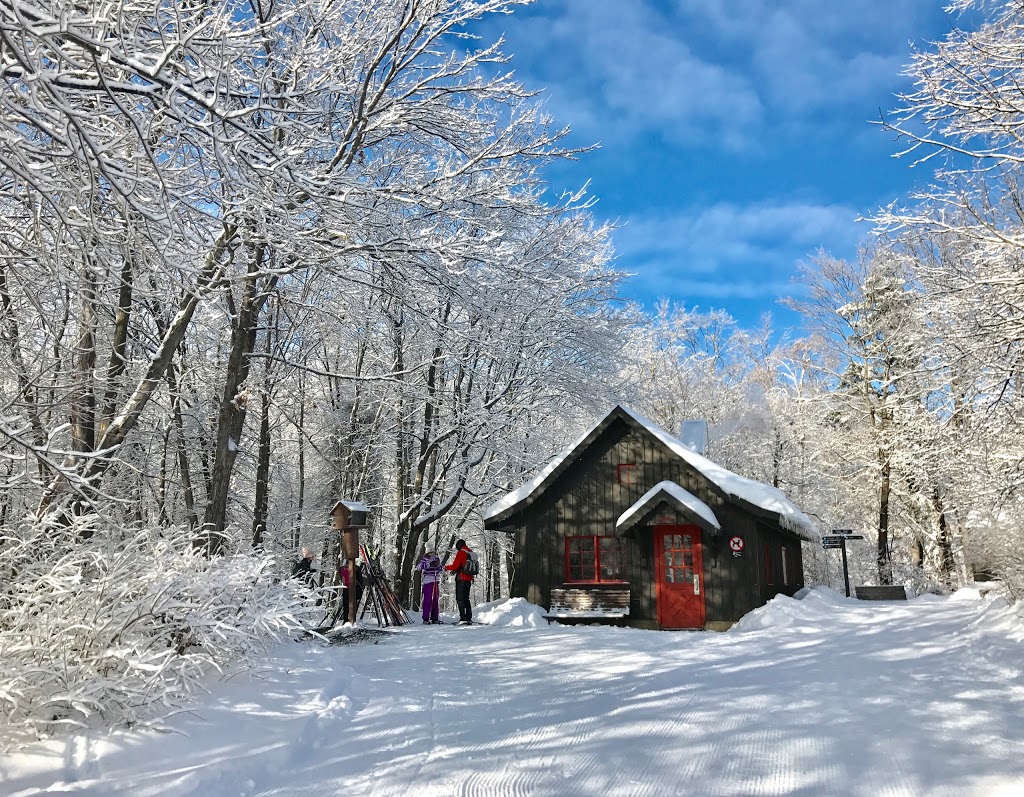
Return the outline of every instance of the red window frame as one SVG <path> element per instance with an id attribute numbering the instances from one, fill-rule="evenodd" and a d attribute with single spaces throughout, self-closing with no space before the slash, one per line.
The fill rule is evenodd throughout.
<path id="1" fill-rule="evenodd" d="M 617 466 L 617 483 L 621 485 L 633 485 L 637 484 L 637 465 L 634 463 L 622 463 Z"/>
<path id="2" fill-rule="evenodd" d="M 565 538 L 564 574 L 566 583 L 627 583 L 622 575 L 627 563 L 627 550 L 625 542 L 619 537 L 612 535 L 580 535 Z"/>

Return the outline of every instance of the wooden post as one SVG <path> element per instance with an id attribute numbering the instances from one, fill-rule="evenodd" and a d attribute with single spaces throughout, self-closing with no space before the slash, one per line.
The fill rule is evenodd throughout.
<path id="1" fill-rule="evenodd" d="M 338 501 L 331 511 L 333 526 L 341 535 L 341 548 L 348 565 L 348 597 L 346 611 L 346 622 L 355 624 L 358 602 L 356 575 L 356 560 L 359 556 L 360 543 L 358 530 L 366 524 L 367 507 L 357 502 Z"/>
<path id="2" fill-rule="evenodd" d="M 845 590 L 846 597 L 850 597 L 850 589 L 848 569 L 848 563 L 846 547 L 846 539 L 844 535 L 841 543 L 841 547 L 843 567 Z"/>

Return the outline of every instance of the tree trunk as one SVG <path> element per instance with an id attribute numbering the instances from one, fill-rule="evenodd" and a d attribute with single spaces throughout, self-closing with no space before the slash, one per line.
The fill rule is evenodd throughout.
<path id="1" fill-rule="evenodd" d="M 892 572 L 888 546 L 889 530 L 889 510 L 891 483 L 890 463 L 886 452 L 882 451 L 879 455 L 881 467 L 880 473 L 879 506 L 879 512 L 877 536 L 877 557 L 878 579 L 880 585 L 890 585 L 892 581 Z"/>
<path id="2" fill-rule="evenodd" d="M 116 409 L 119 392 L 119 383 L 126 367 L 126 356 L 129 325 L 132 311 L 134 273 L 130 257 L 125 257 L 120 274 L 120 283 L 117 308 L 112 337 L 110 356 L 106 374 L 106 386 L 99 414 L 97 429 L 100 439 L 104 436 Z"/>
<path id="3" fill-rule="evenodd" d="M 947 516 L 939 490 L 936 486 L 933 491 L 932 496 L 933 505 L 937 514 L 937 523 L 938 527 L 937 544 L 939 551 L 939 561 L 941 577 L 948 588 L 954 585 L 956 567 L 953 549 L 951 532 L 947 520 Z"/>
<path id="4" fill-rule="evenodd" d="M 501 553 L 495 532 L 488 537 L 485 546 L 487 553 L 485 566 L 486 582 L 485 601 L 489 602 L 500 598 L 502 593 L 501 588 L 500 567 Z"/>
<path id="5" fill-rule="evenodd" d="M 297 462 L 298 476 L 297 513 L 293 523 L 292 547 L 298 551 L 300 544 L 300 539 L 304 513 L 305 481 L 305 385 L 303 373 L 299 372 L 299 411 L 297 427 Z M 326 568 L 326 549 L 321 559 L 321 569 Z"/>
<path id="6" fill-rule="evenodd" d="M 244 424 L 249 396 L 244 386 L 249 373 L 257 332 L 257 322 L 262 305 L 268 294 L 258 292 L 258 273 L 263 264 L 266 249 L 261 244 L 255 250 L 249 263 L 247 276 L 242 284 L 242 295 L 234 314 L 230 350 L 226 366 L 225 379 L 217 422 L 216 442 L 210 476 L 210 489 L 201 531 L 195 542 L 197 547 L 202 547 L 208 555 L 216 555 L 223 546 L 231 479 Z"/>
<path id="7" fill-rule="evenodd" d="M 177 457 L 180 477 L 188 524 L 191 529 L 197 528 L 199 524 L 198 518 L 195 508 L 194 492 L 192 483 L 190 462 L 188 456 L 188 446 L 181 408 L 181 400 L 177 369 L 172 361 L 167 371 L 166 378 L 170 389 L 172 416 L 177 438 Z"/>
<path id="8" fill-rule="evenodd" d="M 79 319 L 79 330 L 74 353 L 74 384 L 70 415 L 72 449 L 80 454 L 95 451 L 96 435 L 96 406 L 95 385 L 96 351 L 95 328 L 96 322 L 95 309 L 96 295 L 95 277 L 90 265 L 87 261 L 82 267 Z"/>
<path id="9" fill-rule="evenodd" d="M 270 398 L 269 393 L 269 385 L 265 384 L 261 404 L 258 458 L 256 477 L 252 542 L 253 547 L 260 547 L 263 543 L 263 538 L 269 507 L 269 484 L 271 449 L 271 441 L 269 417 Z"/>

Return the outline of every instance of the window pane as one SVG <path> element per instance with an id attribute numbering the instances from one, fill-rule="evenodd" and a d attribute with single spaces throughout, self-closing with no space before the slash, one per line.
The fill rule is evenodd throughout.
<path id="1" fill-rule="evenodd" d="M 688 548 L 692 548 L 692 535 L 684 535 L 682 539 L 682 544 L 680 547 Z"/>
<path id="2" fill-rule="evenodd" d="M 566 570 L 568 579 L 574 581 L 596 581 L 595 554 L 597 544 L 595 537 L 572 537 L 567 539 L 566 546 Z"/>
<path id="3" fill-rule="evenodd" d="M 692 549 L 684 551 L 684 559 L 683 563 L 687 566 L 693 566 L 693 556 Z"/>

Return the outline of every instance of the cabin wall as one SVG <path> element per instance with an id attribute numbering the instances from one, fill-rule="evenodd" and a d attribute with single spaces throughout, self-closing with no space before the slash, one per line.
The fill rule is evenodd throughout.
<path id="1" fill-rule="evenodd" d="M 799 539 L 781 529 L 759 522 L 758 569 L 761 586 L 760 595 L 762 605 L 780 593 L 791 596 L 804 586 L 803 577 L 802 551 Z"/>

